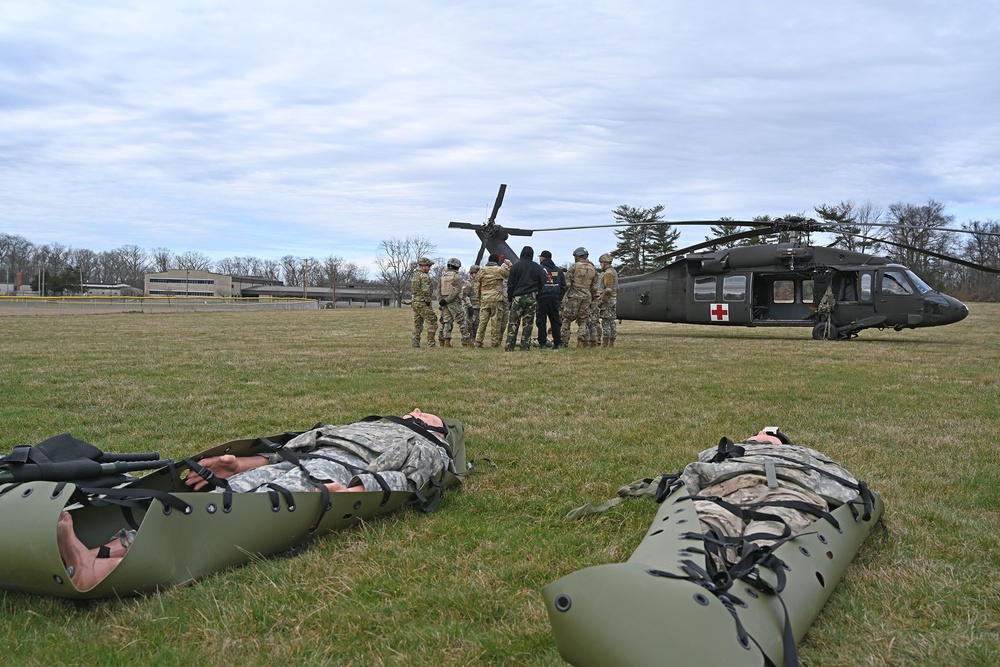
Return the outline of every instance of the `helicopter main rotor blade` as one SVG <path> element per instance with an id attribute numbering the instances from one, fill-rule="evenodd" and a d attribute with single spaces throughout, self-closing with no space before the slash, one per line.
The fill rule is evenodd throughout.
<path id="1" fill-rule="evenodd" d="M 873 238 L 860 235 L 855 235 L 861 238 L 883 244 L 891 245 L 909 250 L 964 266 L 990 273 L 1000 274 L 1000 269 L 995 268 L 975 263 L 970 261 L 929 250 L 897 242 L 877 238 Z"/>
<path id="2" fill-rule="evenodd" d="M 770 232 L 758 229 L 741 232 L 709 240 L 696 244 L 656 257 L 654 261 L 662 261 L 668 258 L 680 256 L 702 249 L 727 243 L 733 241 L 756 237 Z"/>
<path id="3" fill-rule="evenodd" d="M 449 223 L 449 228 L 455 228 L 476 230 L 480 229 L 484 225 L 480 224 L 476 224 L 460 222 L 453 221 Z"/>
<path id="4" fill-rule="evenodd" d="M 704 226 L 710 226 L 722 223 L 727 225 L 736 226 L 771 226 L 770 222 L 750 221 L 728 221 L 713 220 L 709 221 L 665 221 L 642 223 L 621 223 L 581 226 L 576 226 L 552 228 L 545 228 L 533 230 L 537 232 L 560 231 L 587 229 L 620 227 L 639 226 L 659 226 L 663 225 L 674 226 L 685 226 L 689 225 Z"/>
<path id="5" fill-rule="evenodd" d="M 492 212 L 489 218 L 488 217 L 488 222 L 495 222 L 496 217 L 499 209 L 503 201 L 504 196 L 506 188 L 506 184 L 501 184 L 498 193 Z"/>

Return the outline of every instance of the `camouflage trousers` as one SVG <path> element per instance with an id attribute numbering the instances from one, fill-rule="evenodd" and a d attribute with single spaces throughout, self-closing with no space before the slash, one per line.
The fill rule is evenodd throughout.
<path id="1" fill-rule="evenodd" d="M 268 465 L 231 476 L 227 481 L 232 492 L 267 492 L 271 483 L 293 492 L 314 492 L 321 483 L 336 482 L 348 486 L 359 483 L 368 491 L 383 491 L 378 479 L 383 479 L 392 491 L 412 491 L 423 487 L 429 478 L 439 476 L 447 464 L 440 447 L 423 439 L 417 438 L 409 441 L 392 445 L 370 463 L 337 447 L 325 455 L 323 447 L 316 451 L 316 456 L 302 455 L 302 467 L 286 461 Z"/>
<path id="2" fill-rule="evenodd" d="M 591 308 L 591 299 L 589 295 L 582 297 L 566 297 L 563 302 L 562 319 L 567 330 L 563 338 L 563 343 L 566 344 L 570 341 L 572 324 L 575 322 L 577 326 L 577 340 L 586 342 L 590 340 L 590 336 L 589 327 L 587 319 Z"/>
<path id="3" fill-rule="evenodd" d="M 434 311 L 429 302 L 415 302 L 411 305 L 414 313 L 412 336 L 412 343 L 414 348 L 419 348 L 421 335 L 425 322 L 427 323 L 428 333 L 428 347 L 436 347 L 435 337 L 438 327 L 438 320 Z"/>
<path id="4" fill-rule="evenodd" d="M 462 342 L 465 343 L 470 340 L 469 330 L 467 327 L 462 305 L 459 301 L 454 301 L 441 308 L 441 325 L 440 338 L 443 340 L 451 340 L 454 323 L 457 321 L 459 325 Z"/>
<path id="5" fill-rule="evenodd" d="M 471 336 L 475 338 L 477 333 L 480 319 L 480 307 L 476 306 L 464 308 L 466 325 Z"/>
<path id="6" fill-rule="evenodd" d="M 599 307 L 597 302 L 593 301 L 587 317 L 587 325 L 589 333 L 589 341 L 600 344 L 602 335 L 601 325 L 599 315 Z"/>
<path id="7" fill-rule="evenodd" d="M 510 309 L 505 349 L 509 351 L 513 350 L 517 342 L 519 326 L 521 330 L 520 346 L 524 350 L 530 350 L 532 333 L 537 311 L 537 293 L 514 296 Z"/>
<path id="8" fill-rule="evenodd" d="M 480 308 L 480 320 L 476 335 L 476 342 L 477 346 L 482 346 L 486 333 L 492 322 L 491 335 L 491 347 L 498 347 L 501 343 L 507 312 L 506 303 L 502 301 L 482 301 Z"/>
<path id="9" fill-rule="evenodd" d="M 605 339 L 614 340 L 617 336 L 616 308 L 617 300 L 616 296 L 605 299 L 600 305 L 599 310 L 599 316 L 601 321 L 603 337 Z"/>

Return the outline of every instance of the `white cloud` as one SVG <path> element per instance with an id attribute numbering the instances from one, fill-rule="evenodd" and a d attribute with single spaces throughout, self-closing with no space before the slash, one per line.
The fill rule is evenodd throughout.
<path id="1" fill-rule="evenodd" d="M 0 231 L 99 250 L 127 244 L 228 255 L 338 255 L 368 263 L 382 238 L 419 234 L 435 241 L 444 255 L 472 255 L 479 247 L 472 233 L 446 230 L 448 220 L 483 221 L 501 182 L 510 185 L 499 221 L 525 228 L 608 223 L 615 205 L 665 205 L 668 219 L 706 219 L 800 212 L 844 199 L 946 203 L 957 219 L 995 217 L 998 151 L 997 15 L 991 2 L 796 3 L 566 2 L 234 2 L 108 2 L 101 4 L 33 0 L 0 6 Z M 615 243 L 611 230 L 531 236 L 531 243 L 566 258 L 580 242 L 604 250 Z M 697 242 L 708 231 L 685 229 L 682 242 Z"/>

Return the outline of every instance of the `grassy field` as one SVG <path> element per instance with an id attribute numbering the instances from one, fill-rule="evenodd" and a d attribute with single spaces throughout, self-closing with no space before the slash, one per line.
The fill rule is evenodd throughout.
<path id="1" fill-rule="evenodd" d="M 1000 423 L 1000 304 L 973 304 L 967 321 L 935 330 L 865 332 L 854 342 L 812 342 L 808 329 L 717 328 L 624 322 L 616 348 L 503 354 L 495 350 L 410 348 L 410 311 L 393 310 L 0 317 L 0 411 L 3 427 L 0 451 L 67 431 L 108 451 L 160 451 L 163 456 L 186 456 L 223 441 L 420 408 L 464 421 L 471 459 L 492 459 L 429 515 L 410 510 L 325 538 L 299 558 L 259 562 L 151 596 L 83 603 L 1 592 L 0 635 L 10 664 L 57 664 L 560 665 L 540 593 L 542 586 L 578 568 L 627 559 L 643 536 L 657 508 L 648 500 L 631 500 L 598 517 L 570 522 L 562 518 L 571 508 L 612 497 L 620 484 L 682 467 L 725 434 L 739 440 L 766 425 L 780 425 L 795 441 L 824 451 L 884 495 L 888 532 L 874 531 L 799 649 L 804 665 L 1000 665 L 1000 470 L 997 440 Z"/>

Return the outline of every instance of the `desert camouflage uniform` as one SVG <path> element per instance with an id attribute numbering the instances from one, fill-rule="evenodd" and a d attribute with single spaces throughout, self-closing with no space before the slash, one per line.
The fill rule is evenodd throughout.
<path id="1" fill-rule="evenodd" d="M 616 307 L 619 282 L 617 272 L 610 266 L 602 273 L 599 283 L 601 291 L 598 299 L 599 305 L 599 315 L 602 326 L 603 339 L 612 341 L 617 338 Z"/>
<path id="2" fill-rule="evenodd" d="M 441 320 L 442 324 L 440 338 L 450 344 L 454 322 L 458 321 L 463 345 L 468 345 L 471 339 L 463 311 L 461 298 L 462 288 L 462 278 L 456 269 L 449 268 L 442 276 L 440 284 L 440 294 L 441 300 L 447 303 L 441 307 Z"/>
<path id="3" fill-rule="evenodd" d="M 476 336 L 476 346 L 482 348 L 487 329 L 492 321 L 491 336 L 491 347 L 500 347 L 504 330 L 503 325 L 506 318 L 506 291 L 504 287 L 504 282 L 509 274 L 509 265 L 498 266 L 495 262 L 489 262 L 486 266 L 482 267 L 475 279 L 475 286 L 480 302 L 480 321 Z"/>
<path id="4" fill-rule="evenodd" d="M 567 331 L 563 338 L 564 342 L 569 342 L 571 325 L 575 321 L 577 325 L 577 340 L 586 344 L 589 340 L 589 329 L 587 321 L 591 305 L 597 294 L 597 271 L 593 264 L 586 258 L 580 257 L 566 271 L 567 292 L 563 300 L 563 321 Z"/>
<path id="5" fill-rule="evenodd" d="M 336 482 L 349 486 L 354 482 L 361 482 L 367 491 L 383 490 L 373 473 L 378 473 L 392 490 L 411 491 L 422 488 L 427 480 L 454 466 L 445 448 L 402 425 L 382 422 L 365 422 L 339 426 L 322 426 L 293 438 L 283 448 L 297 454 L 306 470 L 282 458 L 280 452 L 267 454 L 268 465 L 231 476 L 226 480 L 233 492 L 266 492 L 270 483 L 294 492 L 316 490 L 319 483 Z"/>
<path id="6" fill-rule="evenodd" d="M 411 288 L 412 296 L 412 308 L 414 312 L 414 319 L 412 335 L 413 347 L 419 348 L 421 335 L 425 321 L 428 328 L 428 347 L 436 347 L 435 337 L 438 326 L 438 319 L 431 305 L 433 290 L 430 275 L 418 269 L 414 275 Z"/>

